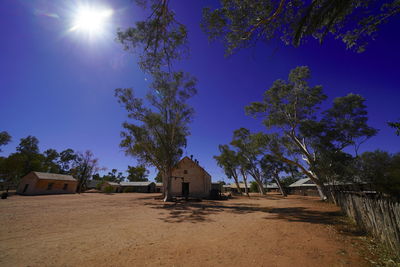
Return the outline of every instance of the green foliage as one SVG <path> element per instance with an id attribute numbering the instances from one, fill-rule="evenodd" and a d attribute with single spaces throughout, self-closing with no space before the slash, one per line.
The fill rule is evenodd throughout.
<path id="1" fill-rule="evenodd" d="M 123 193 L 130 193 L 135 192 L 134 188 L 132 187 L 128 187 L 123 189 Z"/>
<path id="2" fill-rule="evenodd" d="M 29 136 L 25 138 L 21 138 L 19 146 L 16 148 L 17 152 L 19 152 L 25 154 L 37 154 L 39 153 L 39 149 L 38 145 L 39 141 L 36 137 L 32 136 Z"/>
<path id="3" fill-rule="evenodd" d="M 86 181 L 90 179 L 93 175 L 93 174 L 97 173 L 100 169 L 98 165 L 98 159 L 94 157 L 93 153 L 88 150 L 83 153 L 80 153 L 76 154 L 76 158 L 73 164 L 73 166 L 71 170 L 71 175 L 73 175 L 78 181 L 77 191 L 78 193 L 82 192 L 85 188 L 84 188 L 86 185 Z"/>
<path id="4" fill-rule="evenodd" d="M 0 133 L 0 147 L 6 145 L 11 141 L 11 136 L 7 133 L 9 132 L 3 131 L 1 132 Z M 0 151 L 1 152 L 2 152 L 1 148 Z"/>
<path id="5" fill-rule="evenodd" d="M 388 124 L 391 128 L 395 129 L 396 133 L 396 135 L 400 136 L 400 120 L 397 122 L 388 122 Z"/>
<path id="6" fill-rule="evenodd" d="M 172 169 L 177 163 L 182 155 L 182 150 L 186 145 L 186 137 L 190 134 L 188 126 L 193 117 L 194 110 L 187 104 L 187 100 L 196 94 L 195 84 L 196 80 L 192 77 L 180 71 L 173 71 L 172 61 L 178 60 L 188 54 L 187 39 L 187 31 L 184 25 L 176 21 L 174 12 L 169 9 L 169 1 L 161 0 L 137 0 L 137 4 L 145 8 L 150 5 L 150 13 L 146 20 L 137 22 L 135 26 L 124 30 L 119 30 L 117 39 L 123 44 L 125 49 L 133 49 L 139 53 L 139 65 L 143 71 L 152 75 L 153 81 L 150 87 L 150 91 L 146 97 L 148 102 L 145 106 L 143 99 L 135 97 L 132 89 L 116 89 L 115 95 L 128 112 L 128 117 L 134 121 L 123 123 L 124 131 L 121 135 L 123 139 L 120 145 L 125 151 L 127 155 L 136 156 L 142 165 L 154 165 L 163 176 L 165 201 L 170 199 L 170 184 L 172 173 Z"/>
<path id="7" fill-rule="evenodd" d="M 364 152 L 358 160 L 358 175 L 362 182 L 367 182 L 373 184 L 378 191 L 394 196 L 400 196 L 400 153 L 392 155 L 387 152 L 377 150 L 373 152 Z"/>
<path id="8" fill-rule="evenodd" d="M 110 173 L 109 171 L 108 174 L 103 176 L 101 179 L 105 181 L 116 182 L 118 183 L 126 179 L 124 177 L 122 172 L 118 172 L 118 170 L 116 169 L 112 169 Z"/>
<path id="9" fill-rule="evenodd" d="M 117 34 L 117 38 L 124 46 L 125 50 L 133 49 L 139 51 L 139 65 L 143 71 L 151 73 L 157 72 L 166 66 L 170 69 L 173 60 L 180 59 L 188 53 L 187 42 L 187 31 L 184 25 L 175 20 L 175 13 L 168 8 L 169 1 L 157 0 L 158 1 L 140 1 L 140 6 L 145 6 L 149 2 L 151 13 L 146 20 L 137 22 L 135 26 L 124 30 L 119 30 Z"/>
<path id="10" fill-rule="evenodd" d="M 117 89 L 115 95 L 128 112 L 128 116 L 132 121 L 123 123 L 124 130 L 121 134 L 123 139 L 120 144 L 127 154 L 136 157 L 142 165 L 154 165 L 163 175 L 163 177 L 168 177 L 168 182 L 162 181 L 168 186 L 172 173 L 172 169 L 179 161 L 183 153 L 183 149 L 186 145 L 186 138 L 190 133 L 188 125 L 192 121 L 194 110 L 185 102 L 197 93 L 195 88 L 196 80 L 180 72 L 171 74 L 165 73 L 158 73 L 154 75 L 154 81 L 151 86 L 152 90 L 148 93 L 147 98 L 149 105 L 145 107 L 143 100 L 134 96 L 132 89 Z M 166 199 L 170 198 L 169 191 L 166 194 Z"/>
<path id="11" fill-rule="evenodd" d="M 67 149 L 59 153 L 59 157 L 58 164 L 60 169 L 60 173 L 64 174 L 68 174 L 71 173 L 71 168 L 72 170 L 73 166 L 77 159 L 78 155 L 71 149 Z"/>
<path id="12" fill-rule="evenodd" d="M 292 0 L 220 0 L 220 7 L 214 9 L 208 8 L 203 8 L 203 18 L 202 27 L 211 40 L 222 40 L 225 45 L 227 54 L 232 54 L 235 50 L 252 46 L 260 40 L 270 41 L 278 38 L 288 45 L 298 46 L 311 37 L 317 39 L 322 43 L 328 34 L 342 40 L 346 45 L 348 49 L 353 49 L 362 52 L 370 39 L 374 38 L 380 26 L 400 13 L 400 0 L 374 1 L 352 0 L 322 0 L 314 1 Z"/>
<path id="13" fill-rule="evenodd" d="M 299 180 L 300 179 L 297 179 L 291 176 L 287 176 L 281 179 L 281 183 L 283 187 L 287 187 L 295 182 Z"/>
<path id="14" fill-rule="evenodd" d="M 128 117 L 134 121 L 131 123 L 125 122 L 123 125 L 125 131 L 121 133 L 123 139 L 120 145 L 128 155 L 136 156 L 142 164 L 151 164 L 156 167 L 162 172 L 172 169 L 178 162 L 182 155 L 182 148 L 186 146 L 186 137 L 190 134 L 188 126 L 192 119 L 194 111 L 191 107 L 186 104 L 186 101 L 196 93 L 195 85 L 196 83 L 194 79 L 180 72 L 172 74 L 172 77 L 166 73 L 159 73 L 155 76 L 155 80 L 151 86 L 152 90 L 147 96 L 150 107 L 145 106 L 142 99 L 135 97 L 131 89 L 117 89 L 115 95 L 128 112 Z"/>
<path id="15" fill-rule="evenodd" d="M 162 183 L 163 182 L 162 179 L 162 173 L 160 172 L 158 172 L 156 177 L 155 178 L 155 182 L 158 183 Z"/>
<path id="16" fill-rule="evenodd" d="M 148 181 L 148 175 L 149 171 L 146 169 L 144 165 L 139 165 L 135 167 L 132 166 L 128 166 L 128 171 L 127 169 L 128 174 L 127 178 L 130 182 L 143 181 Z"/>
<path id="17" fill-rule="evenodd" d="M 110 194 L 108 193 L 114 193 L 115 190 L 113 186 L 107 186 L 103 188 L 103 192 L 106 193 Z"/>
<path id="18" fill-rule="evenodd" d="M 102 190 L 101 189 L 104 183 L 104 181 L 101 182 L 96 185 L 96 189 L 98 190 Z"/>
<path id="19" fill-rule="evenodd" d="M 253 180 L 250 184 L 249 190 L 251 191 L 249 192 L 258 193 L 259 193 L 259 189 L 258 184 L 254 181 Z"/>
<path id="20" fill-rule="evenodd" d="M 219 147 L 220 155 L 214 157 L 217 163 L 217 165 L 223 169 L 226 176 L 230 179 L 234 178 L 237 182 L 238 178 L 238 170 L 240 166 L 240 165 L 237 153 L 233 150 L 227 145 L 219 145 Z"/>
<path id="21" fill-rule="evenodd" d="M 253 103 L 245 108 L 247 114 L 255 117 L 262 116 L 264 125 L 269 129 L 273 127 L 277 130 L 274 136 L 268 136 L 270 150 L 275 157 L 298 168 L 309 177 L 323 189 L 323 182 L 336 180 L 351 176 L 352 164 L 351 155 L 344 153 L 343 149 L 354 145 L 356 153 L 361 144 L 376 134 L 377 130 L 367 125 L 367 113 L 362 96 L 352 94 L 334 99 L 332 107 L 324 111 L 320 111 L 320 105 L 326 98 L 321 86 L 309 87 L 307 80 L 311 77 L 309 67 L 298 67 L 290 72 L 288 81 L 276 80 L 270 89 L 265 92 L 262 101 Z"/>

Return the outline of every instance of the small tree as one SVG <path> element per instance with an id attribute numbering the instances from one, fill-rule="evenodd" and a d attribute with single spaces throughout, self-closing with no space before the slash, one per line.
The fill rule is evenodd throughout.
<path id="1" fill-rule="evenodd" d="M 239 177 L 238 173 L 240 166 L 240 164 L 238 156 L 236 152 L 230 149 L 231 148 L 227 145 L 219 145 L 219 147 L 220 155 L 216 156 L 213 158 L 217 161 L 217 165 L 223 169 L 225 174 L 227 178 L 231 179 L 233 178 L 236 186 L 239 193 L 242 194 L 241 187 L 240 189 L 239 182 Z"/>
<path id="2" fill-rule="evenodd" d="M 263 183 L 262 173 L 260 169 L 260 160 L 262 156 L 264 146 L 262 142 L 264 141 L 259 134 L 251 134 L 249 130 L 244 128 L 239 129 L 234 131 L 233 139 L 231 143 L 234 147 L 238 149 L 238 154 L 240 154 L 240 161 L 244 169 L 255 181 L 258 185 L 260 194 L 266 194 Z"/>
<path id="3" fill-rule="evenodd" d="M 172 176 L 172 169 L 177 164 L 183 153 L 182 149 L 186 146 L 186 137 L 190 134 L 188 124 L 192 121 L 194 110 L 186 103 L 196 92 L 194 79 L 180 72 L 171 75 L 162 72 L 155 75 L 155 79 L 151 86 L 151 91 L 147 94 L 147 98 L 149 105 L 145 106 L 143 100 L 134 96 L 132 89 L 117 89 L 115 94 L 118 99 L 119 103 L 123 105 L 128 112 L 128 117 L 134 121 L 130 123 L 126 121 L 123 125 L 125 131 L 121 134 L 123 139 L 120 146 L 125 150 L 126 154 L 137 157 L 142 164 L 147 164 L 155 166 L 163 175 L 164 197 L 164 201 L 169 201 L 171 198 L 170 188 Z"/>
<path id="4" fill-rule="evenodd" d="M 388 124 L 391 128 L 395 129 L 396 135 L 400 136 L 400 120 L 397 122 L 388 122 Z"/>
<path id="5" fill-rule="evenodd" d="M 149 171 L 146 169 L 144 165 L 139 165 L 135 167 L 131 166 L 128 166 L 128 171 L 127 169 L 128 174 L 127 179 L 132 182 L 143 181 L 148 181 L 148 175 Z"/>
<path id="6" fill-rule="evenodd" d="M 71 171 L 72 175 L 78 180 L 77 193 L 81 193 L 85 186 L 87 181 L 88 180 L 96 173 L 100 170 L 100 168 L 98 164 L 98 159 L 94 157 L 93 153 L 88 150 L 83 153 L 79 153 L 76 155 L 76 159 L 74 163 L 73 167 Z"/>
<path id="7" fill-rule="evenodd" d="M 60 173 L 63 174 L 71 174 L 71 171 L 76 162 L 78 155 L 71 149 L 67 149 L 59 153 L 59 157 L 58 164 L 60 168 Z"/>
<path id="8" fill-rule="evenodd" d="M 7 133 L 9 132 L 3 131 L 1 132 L 0 133 L 0 147 L 6 145 L 11 141 L 11 136 Z M 0 151 L 1 152 L 2 152 L 1 148 Z"/>
<path id="9" fill-rule="evenodd" d="M 287 194 L 281 183 L 279 176 L 281 172 L 287 171 L 285 164 L 276 157 L 271 155 L 264 155 L 264 156 L 261 161 L 260 165 L 263 172 L 264 177 L 267 179 L 271 176 L 275 181 L 282 195 L 286 198 Z"/>

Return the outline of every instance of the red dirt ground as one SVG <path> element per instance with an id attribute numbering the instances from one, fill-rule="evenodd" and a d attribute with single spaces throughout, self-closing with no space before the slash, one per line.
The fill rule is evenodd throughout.
<path id="1" fill-rule="evenodd" d="M 285 199 L 277 195 L 271 195 L 265 198 L 253 197 L 249 199 L 244 197 L 222 201 L 214 201 L 171 203 L 165 204 L 159 200 L 155 200 L 156 194 L 139 194 L 128 193 L 111 195 L 101 194 L 94 194 L 39 196 L 13 196 L 5 200 L 0 200 L 0 266 L 208 266 L 367 266 L 368 264 L 360 254 L 361 243 L 356 237 L 339 233 L 338 228 L 341 224 L 337 207 L 319 201 L 310 197 L 290 196 Z"/>

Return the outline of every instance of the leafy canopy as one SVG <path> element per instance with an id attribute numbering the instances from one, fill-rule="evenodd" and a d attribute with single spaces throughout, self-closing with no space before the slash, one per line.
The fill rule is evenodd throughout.
<path id="1" fill-rule="evenodd" d="M 329 34 L 345 43 L 348 49 L 352 49 L 363 52 L 370 39 L 374 39 L 378 31 L 379 27 L 400 13 L 400 0 L 379 1 L 375 0 L 316 0 L 312 1 L 296 0 L 220 0 L 220 6 L 216 8 L 204 8 L 202 27 L 211 40 L 221 39 L 225 44 L 227 55 L 238 49 L 252 46 L 260 40 L 269 41 L 275 39 L 279 39 L 288 45 L 298 46 L 311 37 L 322 43 Z"/>
<path id="2" fill-rule="evenodd" d="M 124 130 L 121 134 L 123 139 L 120 145 L 128 155 L 136 156 L 142 164 L 150 164 L 156 167 L 159 171 L 164 172 L 171 169 L 177 164 L 182 155 L 182 150 L 186 145 L 186 137 L 190 134 L 188 126 L 192 119 L 194 111 L 187 103 L 187 100 L 197 93 L 195 88 L 196 80 L 188 75 L 181 72 L 174 73 L 170 75 L 161 71 L 154 76 L 154 81 L 151 86 L 151 89 L 146 98 L 150 105 L 146 106 L 141 98 L 135 97 L 132 89 L 117 89 L 115 94 L 118 99 L 119 103 L 123 105 L 128 112 L 128 117 L 133 121 L 123 123 Z"/>

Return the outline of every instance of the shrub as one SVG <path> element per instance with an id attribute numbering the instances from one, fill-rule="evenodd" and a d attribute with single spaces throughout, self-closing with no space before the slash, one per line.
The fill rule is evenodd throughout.
<path id="1" fill-rule="evenodd" d="M 250 192 L 257 193 L 259 192 L 258 186 L 256 182 L 254 181 L 252 181 L 250 185 Z"/>
<path id="2" fill-rule="evenodd" d="M 134 192 L 134 188 L 132 187 L 126 187 L 128 188 L 124 188 L 123 193 L 130 193 Z"/>
<path id="3" fill-rule="evenodd" d="M 110 186 L 107 186 L 103 188 L 103 192 L 106 193 L 113 193 L 115 191 L 114 187 Z"/>

